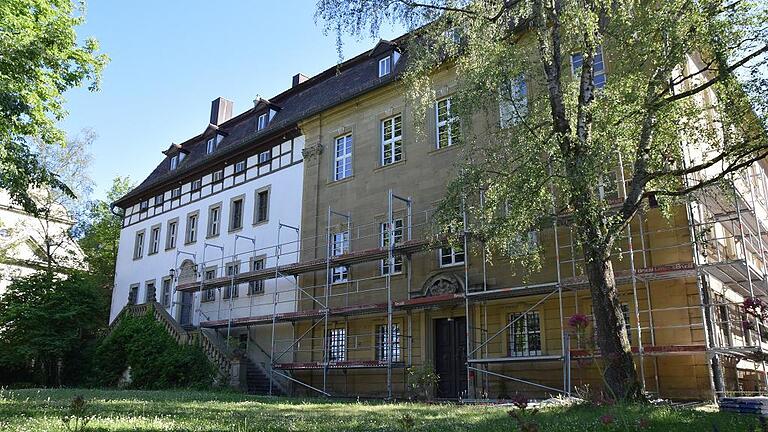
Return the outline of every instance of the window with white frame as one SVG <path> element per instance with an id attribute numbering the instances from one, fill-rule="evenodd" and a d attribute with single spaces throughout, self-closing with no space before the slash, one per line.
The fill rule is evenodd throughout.
<path id="1" fill-rule="evenodd" d="M 212 173 L 212 182 L 214 183 L 221 182 L 223 179 L 223 174 L 224 176 L 223 170 L 217 170 Z"/>
<path id="2" fill-rule="evenodd" d="M 174 199 L 179 198 L 181 195 L 181 186 L 174 188 L 171 191 L 171 198 Z"/>
<path id="3" fill-rule="evenodd" d="M 249 281 L 248 286 L 248 295 L 255 295 L 264 293 L 264 280 L 259 279 L 261 280 Z M 252 260 L 251 261 L 251 271 L 256 271 L 265 269 L 265 258 L 257 258 Z"/>
<path id="4" fill-rule="evenodd" d="M 263 151 L 258 154 L 258 161 L 259 165 L 262 165 L 267 164 L 271 161 L 272 157 L 272 149 L 268 149 L 268 150 Z"/>
<path id="5" fill-rule="evenodd" d="M 202 185 L 202 179 L 196 179 L 191 182 L 191 190 L 193 191 L 197 191 L 201 189 Z"/>
<path id="6" fill-rule="evenodd" d="M 215 288 L 210 288 L 203 291 L 203 301 L 214 301 L 216 296 L 215 295 Z M 204 280 L 212 280 L 216 278 L 216 267 L 210 268 L 205 270 L 204 275 Z"/>
<path id="7" fill-rule="evenodd" d="M 167 308 L 171 306 L 171 301 L 172 279 L 170 278 L 164 278 L 162 282 L 161 303 L 163 307 Z"/>
<path id="8" fill-rule="evenodd" d="M 177 169 L 179 161 L 179 155 L 175 155 L 171 157 L 170 162 L 170 170 L 174 170 Z"/>
<path id="9" fill-rule="evenodd" d="M 209 208 L 208 226 L 207 237 L 213 237 L 218 236 L 220 232 L 221 206 L 220 204 L 218 205 L 214 205 Z"/>
<path id="10" fill-rule="evenodd" d="M 198 219 L 199 217 L 197 212 L 187 215 L 186 234 L 185 243 L 188 244 L 193 243 L 197 241 Z"/>
<path id="11" fill-rule="evenodd" d="M 336 138 L 335 142 L 334 163 L 334 180 L 337 181 L 352 176 L 352 133 Z"/>
<path id="12" fill-rule="evenodd" d="M 436 147 L 440 149 L 459 143 L 459 136 L 460 127 L 458 119 L 452 112 L 452 99 L 449 97 L 437 101 L 435 105 L 436 130 L 437 134 L 436 139 Z"/>
<path id="13" fill-rule="evenodd" d="M 216 138 L 214 137 L 209 139 L 208 138 L 206 145 L 206 154 L 210 154 L 214 152 L 216 148 Z"/>
<path id="14" fill-rule="evenodd" d="M 223 296 L 224 299 L 235 298 L 239 297 L 239 286 L 236 282 L 234 283 L 231 282 L 225 286 Z M 240 263 L 238 262 L 227 263 L 226 270 L 226 276 L 231 279 L 236 277 L 239 273 Z"/>
<path id="15" fill-rule="evenodd" d="M 620 306 L 625 323 L 625 329 L 627 333 L 629 343 L 632 344 L 632 330 L 630 318 L 630 311 L 628 303 L 621 303 Z M 597 328 L 593 324 L 593 338 L 597 341 Z M 592 321 L 594 324 L 595 318 L 594 309 L 592 306 Z"/>
<path id="16" fill-rule="evenodd" d="M 537 252 L 540 244 L 539 241 L 539 234 L 537 230 L 532 230 L 525 234 L 516 234 L 514 240 L 509 243 L 509 254 L 513 257 L 518 257 L 531 255 Z"/>
<path id="17" fill-rule="evenodd" d="M 134 305 L 137 303 L 138 299 L 139 284 L 133 284 L 129 287 L 128 300 L 128 305 Z"/>
<path id="18" fill-rule="evenodd" d="M 598 194 L 602 200 L 611 201 L 616 201 L 619 197 L 619 192 L 618 175 L 616 171 L 612 169 L 605 175 L 601 178 L 598 184 Z"/>
<path id="19" fill-rule="evenodd" d="M 501 88 L 500 103 L 500 123 L 501 127 L 510 127 L 520 122 L 528 113 L 528 97 L 527 82 L 523 76 L 519 76 L 509 81 Z"/>
<path id="20" fill-rule="evenodd" d="M 149 200 L 145 200 L 140 202 L 140 211 L 144 211 L 148 210 L 149 206 Z"/>
<path id="21" fill-rule="evenodd" d="M 395 246 L 403 241 L 403 219 L 394 219 L 393 224 L 392 235 Z M 384 222 L 380 224 L 380 246 L 383 248 L 388 248 L 390 244 L 390 236 L 387 229 L 388 223 Z M 397 255 L 393 257 L 392 274 L 397 274 L 402 272 L 403 266 L 403 260 L 402 256 Z M 382 275 L 389 274 L 389 266 L 386 259 L 381 261 L 380 266 Z"/>
<path id="22" fill-rule="evenodd" d="M 391 56 L 387 56 L 379 60 L 378 65 L 379 63 L 379 77 L 382 77 L 391 73 Z"/>
<path id="23" fill-rule="evenodd" d="M 446 267 L 456 265 L 463 264 L 465 260 L 465 255 L 463 249 L 460 247 L 443 247 L 439 249 L 439 258 L 441 267 Z"/>
<path id="24" fill-rule="evenodd" d="M 134 251 L 133 258 L 136 259 L 142 258 L 143 254 L 144 244 L 144 235 L 145 235 L 144 231 L 136 232 L 134 247 Z"/>
<path id="25" fill-rule="evenodd" d="M 346 329 L 342 328 L 335 329 L 329 329 L 327 335 L 326 348 L 327 346 L 327 355 L 328 361 L 335 362 L 341 362 L 346 361 Z"/>
<path id="26" fill-rule="evenodd" d="M 259 131 L 265 129 L 267 125 L 268 121 L 268 116 L 265 112 L 264 114 L 259 115 L 257 125 L 257 131 Z"/>
<path id="27" fill-rule="evenodd" d="M 233 198 L 230 205 L 230 210 L 229 231 L 233 231 L 241 229 L 243 225 L 244 201 L 244 197 Z"/>
<path id="28" fill-rule="evenodd" d="M 378 325 L 376 329 L 376 360 L 381 361 L 387 361 L 389 357 L 389 338 L 387 336 L 387 324 L 382 325 Z M 397 362 L 401 361 L 401 357 L 400 328 L 398 324 L 392 323 L 392 362 Z"/>
<path id="29" fill-rule="evenodd" d="M 349 252 L 349 232 L 347 231 L 334 233 L 332 237 L 331 251 L 331 256 L 339 256 Z M 348 279 L 348 266 L 339 266 L 332 269 L 331 278 L 331 282 L 334 283 L 346 282 Z"/>
<path id="30" fill-rule="evenodd" d="M 530 311 L 526 313 L 514 313 L 509 316 L 510 322 L 509 357 L 538 356 L 542 355 L 541 327 L 539 311 Z"/>
<path id="31" fill-rule="evenodd" d="M 256 196 L 254 212 L 254 224 L 260 224 L 268 221 L 269 217 L 269 209 L 270 191 L 269 187 L 256 191 Z"/>
<path id="32" fill-rule="evenodd" d="M 167 231 L 166 245 L 166 249 L 172 249 L 176 247 L 178 228 L 178 221 L 176 219 L 168 222 Z"/>
<path id="33" fill-rule="evenodd" d="M 156 300 L 156 289 L 155 282 L 153 281 L 147 281 L 145 284 L 145 303 L 149 303 L 157 301 Z"/>
<path id="34" fill-rule="evenodd" d="M 164 201 L 164 194 L 160 194 L 155 197 L 154 202 L 155 206 L 162 206 L 162 205 Z"/>
<path id="35" fill-rule="evenodd" d="M 601 89 L 605 87 L 606 82 L 605 67 L 602 46 L 598 46 L 593 57 L 593 83 L 596 88 Z M 571 70 L 574 77 L 578 77 L 581 71 L 584 59 L 583 53 L 579 52 L 571 55 Z"/>
<path id="36" fill-rule="evenodd" d="M 402 160 L 402 116 L 398 115 L 384 120 L 381 123 L 381 162 L 382 166 L 393 164 Z"/>
<path id="37" fill-rule="evenodd" d="M 234 173 L 237 174 L 244 172 L 246 168 L 246 161 L 244 160 L 236 162 L 234 168 Z"/>
<path id="38" fill-rule="evenodd" d="M 151 229 L 150 234 L 150 241 L 149 254 L 155 254 L 159 252 L 160 238 L 160 234 L 161 230 L 160 226 L 156 226 Z"/>

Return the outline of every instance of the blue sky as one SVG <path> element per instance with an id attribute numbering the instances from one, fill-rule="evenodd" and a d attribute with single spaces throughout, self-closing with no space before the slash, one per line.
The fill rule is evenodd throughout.
<path id="1" fill-rule="evenodd" d="M 104 71 L 101 91 L 93 93 L 81 88 L 67 93 L 69 115 L 60 125 L 72 136 L 84 128 L 93 128 L 99 136 L 91 148 L 94 159 L 90 174 L 96 183 L 94 198 L 102 198 L 115 176 L 129 176 L 138 184 L 162 158 L 161 152 L 173 142 L 181 142 L 203 131 L 209 119 L 210 101 L 219 96 L 234 100 L 235 114 L 247 110 L 257 96 L 268 98 L 290 87 L 292 75 L 300 72 L 311 76 L 335 64 L 338 59 L 334 34 L 323 35 L 321 23 L 314 23 L 315 0 L 264 1 L 136 0 L 129 2 L 109 0 L 89 0 L 85 23 L 77 30 L 80 37 L 95 37 L 112 60 Z M 344 39 L 344 57 L 349 58 L 372 47 L 378 39 Z M 380 37 L 389 38 L 399 35 L 397 30 L 385 29 Z"/>

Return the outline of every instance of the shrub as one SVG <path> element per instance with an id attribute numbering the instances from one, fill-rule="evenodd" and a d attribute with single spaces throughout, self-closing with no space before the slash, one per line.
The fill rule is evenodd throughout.
<path id="1" fill-rule="evenodd" d="M 150 311 L 146 316 L 125 316 L 101 343 L 96 350 L 96 385 L 109 386 L 116 386 L 124 372 L 130 367 L 131 380 L 128 386 L 141 389 L 157 389 L 187 387 L 198 388 L 209 387 L 215 375 L 215 369 L 199 346 L 193 345 L 180 346 L 152 316 Z"/>

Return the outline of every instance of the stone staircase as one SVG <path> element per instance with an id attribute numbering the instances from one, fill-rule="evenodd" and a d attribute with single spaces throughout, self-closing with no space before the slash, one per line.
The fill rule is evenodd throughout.
<path id="1" fill-rule="evenodd" d="M 218 369 L 218 382 L 242 390 L 246 391 L 250 394 L 258 394 L 265 395 L 269 394 L 270 380 L 268 372 L 263 365 L 252 361 L 247 355 L 240 353 L 233 353 L 223 342 L 221 337 L 214 330 L 194 327 L 184 328 L 157 302 L 151 302 L 135 305 L 127 305 L 117 316 L 110 326 L 110 332 L 124 316 L 141 316 L 151 313 L 154 319 L 161 324 L 177 343 L 184 345 L 191 344 L 199 344 L 206 356 Z M 287 389 L 281 382 L 273 381 L 272 395 L 284 395 L 289 393 Z"/>

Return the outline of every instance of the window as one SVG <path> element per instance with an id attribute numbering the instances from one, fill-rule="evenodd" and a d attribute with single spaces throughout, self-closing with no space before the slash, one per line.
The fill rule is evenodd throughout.
<path id="1" fill-rule="evenodd" d="M 389 353 L 389 339 L 387 336 L 387 324 L 377 326 L 376 331 L 376 360 L 383 361 L 387 361 Z M 392 324 L 392 362 L 397 362 L 401 361 L 400 327 L 396 324 Z"/>
<path id="2" fill-rule="evenodd" d="M 221 182 L 223 179 L 223 170 L 217 170 L 219 171 L 214 171 L 212 174 L 212 182 L 214 183 Z"/>
<path id="3" fill-rule="evenodd" d="M 625 327 L 630 345 L 632 344 L 632 336 L 630 316 L 629 307 L 627 303 L 621 303 L 620 308 L 621 306 L 622 313 L 625 323 Z M 593 324 L 593 338 L 597 341 L 597 329 Z M 592 307 L 592 311 L 593 323 L 594 321 L 594 310 Z"/>
<path id="4" fill-rule="evenodd" d="M 465 256 L 464 252 L 462 248 L 444 247 L 439 249 L 440 259 L 440 266 L 445 267 L 454 265 L 463 264 L 465 260 Z"/>
<path id="5" fill-rule="evenodd" d="M 216 139 L 215 137 L 207 140 L 206 150 L 206 154 L 210 154 L 214 152 L 216 148 Z"/>
<path id="6" fill-rule="evenodd" d="M 171 197 L 172 199 L 179 198 L 181 195 L 181 187 L 177 187 L 171 190 Z"/>
<path id="7" fill-rule="evenodd" d="M 402 160 L 402 117 L 399 115 L 381 121 L 382 139 L 382 146 L 381 150 L 382 160 L 382 165 L 389 165 L 398 162 Z"/>
<path id="8" fill-rule="evenodd" d="M 145 201 L 140 202 L 140 211 L 147 211 L 149 207 L 149 200 L 145 200 Z"/>
<path id="9" fill-rule="evenodd" d="M 193 180 L 191 184 L 191 190 L 193 191 L 197 191 L 201 189 L 202 185 L 202 179 L 195 179 L 197 180 Z"/>
<path id="10" fill-rule="evenodd" d="M 237 162 L 234 167 L 234 173 L 237 174 L 244 172 L 246 167 L 246 161 L 244 160 Z"/>
<path id="11" fill-rule="evenodd" d="M 502 89 L 500 97 L 500 123 L 501 127 L 507 127 L 514 126 L 528 114 L 527 84 L 523 75 L 509 81 Z"/>
<path id="12" fill-rule="evenodd" d="M 142 258 L 143 254 L 144 244 L 144 235 L 145 235 L 144 231 L 139 231 L 141 232 L 136 233 L 133 258 L 136 259 Z"/>
<path id="13" fill-rule="evenodd" d="M 179 157 L 178 155 L 174 155 L 170 160 L 170 170 L 174 170 L 177 169 L 179 161 Z"/>
<path id="14" fill-rule="evenodd" d="M 258 116 L 257 131 L 263 130 L 267 125 L 267 114 L 265 113 Z"/>
<path id="15" fill-rule="evenodd" d="M 328 353 L 327 357 L 328 361 L 333 362 L 346 361 L 346 331 L 343 327 L 339 329 L 328 329 L 326 345 Z"/>
<path id="16" fill-rule="evenodd" d="M 215 301 L 215 289 L 209 288 L 204 291 L 203 296 L 203 301 Z M 204 276 L 204 280 L 210 280 L 215 279 L 216 275 L 216 267 L 210 268 L 205 270 Z"/>
<path id="17" fill-rule="evenodd" d="M 392 57 L 388 56 L 387 57 L 380 59 L 378 65 L 379 63 L 379 77 L 382 77 L 389 74 L 391 71 L 391 58 Z"/>
<path id="18" fill-rule="evenodd" d="M 349 252 L 349 232 L 346 231 L 333 234 L 331 249 L 331 256 L 339 256 Z M 332 269 L 331 278 L 331 282 L 334 283 L 346 282 L 348 279 L 348 266 L 339 266 Z"/>
<path id="19" fill-rule="evenodd" d="M 617 172 L 615 170 L 611 170 L 606 175 L 602 177 L 598 184 L 598 193 L 601 199 L 609 201 L 616 201 L 619 197 L 619 189 Z"/>
<path id="20" fill-rule="evenodd" d="M 208 226 L 207 237 L 214 237 L 219 235 L 220 231 L 221 205 L 217 204 L 209 208 Z"/>
<path id="21" fill-rule="evenodd" d="M 403 241 L 403 223 L 402 219 L 397 219 L 392 221 L 394 226 L 392 234 L 394 241 L 395 246 Z M 383 248 L 389 248 L 389 234 L 387 228 L 388 222 L 380 223 L 380 246 Z M 403 260 L 402 256 L 393 256 L 393 274 L 401 273 L 403 266 Z M 381 274 L 385 275 L 389 273 L 389 266 L 386 259 L 381 261 Z"/>
<path id="22" fill-rule="evenodd" d="M 128 305 L 135 305 L 137 302 L 138 298 L 139 284 L 134 284 L 130 286 L 128 296 Z"/>
<path id="23" fill-rule="evenodd" d="M 604 88 L 606 83 L 605 66 L 603 56 L 603 51 L 601 46 L 598 47 L 593 57 L 593 83 L 596 88 L 600 89 Z M 582 67 L 584 58 L 582 52 L 571 54 L 571 70 L 574 77 L 578 77 Z"/>
<path id="24" fill-rule="evenodd" d="M 164 195 L 162 194 L 160 194 L 155 197 L 154 202 L 155 206 L 162 206 L 162 205 L 164 201 Z"/>
<path id="25" fill-rule="evenodd" d="M 348 133 L 348 135 L 337 137 L 335 141 L 335 151 L 334 155 L 335 161 L 334 180 L 337 181 L 352 176 L 352 135 Z"/>
<path id="26" fill-rule="evenodd" d="M 156 300 L 156 291 L 155 282 L 153 281 L 149 281 L 145 283 L 145 290 L 146 288 L 145 297 L 145 303 L 155 302 Z"/>
<path id="27" fill-rule="evenodd" d="M 187 244 L 193 243 L 197 241 L 198 219 L 198 212 L 187 215 L 186 235 L 185 242 Z"/>
<path id="28" fill-rule="evenodd" d="M 525 235 L 517 235 L 510 245 L 509 251 L 510 257 L 520 257 L 534 254 L 539 249 L 539 233 L 535 230 L 531 230 Z"/>
<path id="29" fill-rule="evenodd" d="M 237 230 L 242 228 L 243 224 L 243 217 L 244 197 L 239 197 L 235 198 L 231 201 L 230 210 L 229 231 Z"/>
<path id="30" fill-rule="evenodd" d="M 438 101 L 435 106 L 437 139 L 436 146 L 439 149 L 447 147 L 458 143 L 459 139 L 459 129 L 458 118 L 453 115 L 451 104 L 451 98 L 446 98 Z"/>
<path id="31" fill-rule="evenodd" d="M 542 354 L 540 319 L 539 312 L 532 311 L 524 314 L 520 313 L 514 313 L 510 315 L 510 320 L 511 324 L 510 329 L 509 352 L 509 357 L 534 356 L 538 356 Z"/>
<path id="32" fill-rule="evenodd" d="M 151 228 L 150 240 L 149 255 L 158 253 L 159 249 L 160 239 L 160 230 L 161 232 L 160 226 L 156 226 Z"/>
<path id="33" fill-rule="evenodd" d="M 176 247 L 177 236 L 178 226 L 178 220 L 173 220 L 168 222 L 167 231 L 166 245 L 166 249 L 172 249 Z"/>
<path id="34" fill-rule="evenodd" d="M 162 280 L 162 286 L 161 301 L 163 307 L 168 308 L 171 306 L 171 296 L 172 278 L 166 278 Z"/>
<path id="35" fill-rule="evenodd" d="M 270 149 L 263 151 L 258 154 L 258 164 L 260 165 L 267 164 L 271 161 L 272 155 L 272 151 L 273 150 Z"/>
<path id="36" fill-rule="evenodd" d="M 269 201 L 270 189 L 269 188 L 265 189 L 256 191 L 256 199 L 254 219 L 255 224 L 263 223 L 268 221 L 269 211 Z"/>
<path id="37" fill-rule="evenodd" d="M 224 292 L 223 298 L 228 299 L 231 297 L 235 298 L 239 297 L 239 285 L 236 283 L 230 283 L 225 287 Z M 239 274 L 239 262 L 228 263 L 226 269 L 226 276 L 231 279 L 235 277 Z"/>
<path id="38" fill-rule="evenodd" d="M 248 295 L 262 294 L 264 291 L 264 280 L 257 280 L 255 281 L 250 281 L 248 285 Z M 265 258 L 258 258 L 251 261 L 251 271 L 263 270 L 265 266 Z"/>

